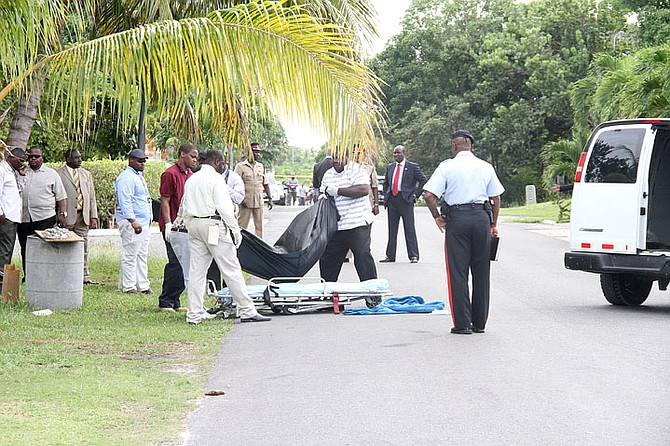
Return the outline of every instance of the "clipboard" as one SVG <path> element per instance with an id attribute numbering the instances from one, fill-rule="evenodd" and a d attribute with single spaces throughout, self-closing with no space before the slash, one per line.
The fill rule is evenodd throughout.
<path id="1" fill-rule="evenodd" d="M 490 260 L 493 261 L 497 261 L 499 256 L 500 241 L 500 237 L 491 237 L 490 248 Z"/>

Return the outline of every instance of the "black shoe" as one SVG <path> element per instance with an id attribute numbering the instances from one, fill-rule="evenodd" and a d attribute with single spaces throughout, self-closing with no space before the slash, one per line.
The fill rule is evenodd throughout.
<path id="1" fill-rule="evenodd" d="M 411 263 L 418 263 L 418 259 L 419 261 L 418 257 L 411 257 L 410 260 Z"/>
<path id="2" fill-rule="evenodd" d="M 469 328 L 463 328 L 461 329 L 457 328 L 453 327 L 455 328 L 451 328 L 451 333 L 454 334 L 471 334 L 474 332 Z"/>
<path id="3" fill-rule="evenodd" d="M 262 322 L 271 321 L 271 318 L 258 314 L 257 315 L 247 318 L 241 318 L 241 322 Z"/>
<path id="4" fill-rule="evenodd" d="M 485 329 L 484 328 L 480 328 L 473 326 L 472 329 L 473 332 L 476 333 L 485 333 Z"/>
<path id="5" fill-rule="evenodd" d="M 391 259 L 387 257 L 386 257 L 378 262 L 382 263 L 391 263 L 395 262 L 395 259 Z"/>

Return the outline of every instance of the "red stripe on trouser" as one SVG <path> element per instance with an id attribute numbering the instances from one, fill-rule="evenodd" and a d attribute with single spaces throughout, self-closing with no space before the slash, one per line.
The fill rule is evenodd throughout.
<path id="1" fill-rule="evenodd" d="M 445 233 L 444 251 L 446 268 L 447 286 L 447 290 L 449 303 L 451 314 L 453 326 L 456 326 L 452 298 L 451 282 L 450 278 L 449 259 L 447 245 L 447 239 Z"/>

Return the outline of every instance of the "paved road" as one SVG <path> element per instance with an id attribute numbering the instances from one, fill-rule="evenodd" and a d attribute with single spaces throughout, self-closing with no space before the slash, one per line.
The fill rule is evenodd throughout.
<path id="1" fill-rule="evenodd" d="M 451 335 L 449 315 L 338 316 L 331 314 L 307 314 L 274 317 L 270 324 L 237 324 L 226 339 L 208 381 L 207 390 L 223 390 L 226 395 L 204 398 L 202 406 L 189 417 L 184 445 L 543 445 L 670 445 L 670 343 L 668 294 L 655 291 L 642 309 L 617 308 L 607 304 L 599 292 L 597 276 L 564 270 L 561 257 L 568 246 L 564 227 L 502 223 L 503 242 L 500 261 L 493 264 L 492 312 L 486 334 L 465 336 Z M 411 265 L 402 246 L 395 264 L 379 264 L 379 275 L 389 280 L 396 295 L 418 294 L 428 300 L 445 299 L 445 274 L 441 251 L 443 239 L 425 208 L 417 209 L 421 261 Z M 290 220 L 295 209 L 279 207 L 270 212 L 266 233 L 273 241 Z M 386 219 L 381 214 L 373 226 L 373 254 L 382 259 L 386 240 Z M 345 265 L 341 281 L 356 281 L 353 265 Z"/>

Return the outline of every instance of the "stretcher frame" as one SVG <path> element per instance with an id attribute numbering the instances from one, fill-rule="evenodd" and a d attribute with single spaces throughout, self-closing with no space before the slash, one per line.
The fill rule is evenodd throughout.
<path id="1" fill-rule="evenodd" d="M 249 294 L 257 309 L 261 311 L 270 311 L 276 314 L 295 314 L 305 312 L 332 310 L 336 315 L 345 310 L 345 306 L 364 300 L 367 308 L 373 308 L 379 305 L 385 297 L 393 294 L 388 290 L 368 291 L 340 291 L 330 290 L 327 282 L 319 277 L 276 277 L 268 280 L 262 293 L 253 292 Z M 281 285 L 290 283 L 295 284 L 304 281 L 311 282 L 320 286 L 321 290 L 310 293 L 293 293 L 281 290 Z M 224 298 L 230 299 L 230 296 L 217 294 L 217 308 Z"/>

